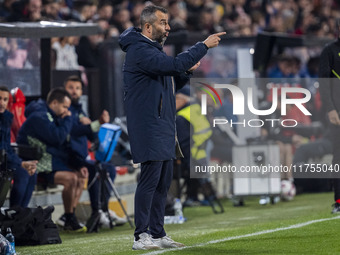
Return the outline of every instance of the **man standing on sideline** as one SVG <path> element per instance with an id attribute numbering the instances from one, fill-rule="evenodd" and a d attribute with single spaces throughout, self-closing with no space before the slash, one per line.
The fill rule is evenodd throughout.
<path id="1" fill-rule="evenodd" d="M 0 149 L 5 149 L 7 156 L 7 163 L 8 169 L 16 170 L 13 173 L 14 184 L 11 190 L 10 201 L 10 206 L 18 206 L 27 207 L 29 202 L 36 183 L 36 176 L 35 172 L 38 161 L 23 161 L 16 155 L 14 151 L 11 147 L 10 140 L 10 132 L 13 118 L 13 114 L 6 110 L 8 105 L 10 92 L 8 88 L 4 86 L 0 86 Z M 20 176 L 23 176 L 22 181 L 21 180 Z"/>
<path id="2" fill-rule="evenodd" d="M 340 165 L 340 120 L 339 116 L 340 108 L 340 59 L 339 55 L 340 51 L 340 38 L 339 35 L 337 40 L 327 45 L 323 50 L 320 57 L 319 68 L 319 78 L 325 78 L 320 80 L 320 86 L 319 88 L 324 111 L 326 111 L 330 124 L 330 130 L 333 146 L 333 159 L 332 161 L 333 169 L 337 169 Z M 340 213 L 340 177 L 336 176 L 333 180 L 334 188 L 334 196 L 335 204 L 332 213 Z M 339 20 L 337 20 L 338 31 L 340 31 Z"/>
<path id="3" fill-rule="evenodd" d="M 209 48 L 215 47 L 219 44 L 220 38 L 225 32 L 210 35 L 204 42 L 199 42 L 184 52 L 174 57 L 167 56 L 163 51 L 163 45 L 169 33 L 168 14 L 167 10 L 159 6 L 149 5 L 141 12 L 141 29 L 131 27 L 122 33 L 119 40 L 120 46 L 126 55 L 123 71 L 124 75 L 124 104 L 127 116 L 128 133 L 131 146 L 132 156 L 135 163 L 141 163 L 141 174 L 135 195 L 135 228 L 133 250 L 139 250 L 168 248 L 185 246 L 182 244 L 174 241 L 166 235 L 164 228 L 164 216 L 167 193 L 172 180 L 173 160 L 180 151 L 176 136 L 175 123 L 176 108 L 175 103 L 175 92 L 183 86 L 189 79 L 191 73 L 200 65 L 199 61 L 207 52 Z"/>

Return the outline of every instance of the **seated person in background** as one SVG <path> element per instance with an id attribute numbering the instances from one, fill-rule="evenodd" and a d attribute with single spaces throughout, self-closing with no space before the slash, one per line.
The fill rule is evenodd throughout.
<path id="1" fill-rule="evenodd" d="M 288 129 L 281 126 L 276 122 L 272 124 L 266 121 L 264 125 L 261 129 L 261 136 L 266 139 L 275 141 L 279 145 L 280 153 L 280 161 L 282 165 L 290 167 L 293 162 L 293 157 L 295 149 L 308 141 L 308 139 L 299 134 L 293 129 Z M 305 115 L 294 105 L 286 105 L 287 115 L 281 115 L 281 89 L 282 88 L 278 87 L 277 92 L 277 108 L 275 112 L 268 116 L 268 119 L 279 119 L 280 121 L 287 120 L 286 125 L 291 125 L 295 124 L 291 121 L 291 119 L 295 120 L 299 126 L 307 126 L 311 124 L 309 116 Z M 293 177 L 293 173 L 291 172 L 281 172 L 281 180 L 288 180 L 292 182 L 294 181 Z M 272 103 L 273 89 L 272 89 L 265 104 Z M 287 98 L 295 99 L 300 95 L 292 93 L 288 93 Z"/>
<path id="2" fill-rule="evenodd" d="M 13 177 L 15 185 L 11 191 L 11 195 L 10 206 L 16 206 L 14 205 L 25 207 L 27 206 L 31 197 L 36 181 L 36 173 L 35 175 L 37 161 L 22 161 L 15 153 L 11 147 L 10 140 L 10 132 L 13 116 L 13 114 L 6 110 L 9 101 L 9 97 L 10 93 L 8 88 L 4 86 L 0 86 L 0 149 L 5 149 L 7 156 L 7 163 L 8 169 L 14 170 Z M 21 175 L 25 177 L 24 183 L 20 183 L 20 180 L 18 180 Z M 29 183 L 32 185 L 27 185 Z"/>
<path id="3" fill-rule="evenodd" d="M 328 154 L 331 154 L 333 149 L 331 133 L 329 128 L 326 128 L 325 132 L 324 132 L 323 136 L 315 140 L 302 145 L 296 149 L 293 160 L 293 165 L 302 165 L 308 163 L 308 160 L 312 158 L 316 158 L 321 157 Z"/>
<path id="4" fill-rule="evenodd" d="M 37 172 L 47 172 L 46 177 L 49 182 L 62 185 L 64 186 L 62 196 L 64 205 L 66 222 L 64 228 L 66 230 L 81 232 L 86 232 L 86 227 L 80 225 L 74 213 L 74 209 L 77 204 L 83 189 L 83 179 L 87 177 L 88 173 L 86 168 L 74 169 L 67 164 L 68 155 L 66 150 L 63 146 L 71 131 L 72 125 L 71 113 L 68 109 L 71 103 L 71 97 L 64 88 L 55 88 L 49 92 L 46 102 L 39 100 L 30 104 L 26 107 L 25 114 L 27 119 L 19 131 L 17 140 L 18 144 L 27 144 L 33 146 L 39 146 L 43 151 L 43 156 L 37 166 Z"/>
<path id="5" fill-rule="evenodd" d="M 106 186 L 107 193 L 102 194 L 102 198 L 103 204 L 100 204 L 99 197 L 100 192 L 99 189 L 99 179 L 93 181 L 96 174 L 95 162 L 87 159 L 88 153 L 87 142 L 88 140 L 93 141 L 95 140 L 101 124 L 107 123 L 110 121 L 110 117 L 107 111 L 105 109 L 101 114 L 100 119 L 92 122 L 86 115 L 82 108 L 82 104 L 79 101 L 82 94 L 82 80 L 77 76 L 70 76 L 65 80 L 64 85 L 67 92 L 71 95 L 72 101 L 70 108 L 69 108 L 72 114 L 73 125 L 72 126 L 70 140 L 68 144 L 68 152 L 70 165 L 76 168 L 83 167 L 87 167 L 89 174 L 88 185 L 92 211 L 93 214 L 100 212 L 101 214 L 100 222 L 102 226 L 109 227 L 110 225 L 109 218 L 102 212 L 110 212 L 110 216 L 113 225 L 117 224 L 118 225 L 126 223 L 126 219 L 120 218 L 112 211 L 108 211 L 108 204 L 110 196 L 110 188 Z M 108 172 L 113 183 L 116 175 L 116 171 L 114 165 L 107 163 L 102 163 L 103 168 Z M 61 227 L 64 223 L 65 219 L 64 214 L 57 222 Z"/>
<path id="6" fill-rule="evenodd" d="M 315 140 L 302 145 L 296 149 L 293 159 L 293 165 L 298 167 L 297 168 L 300 172 L 305 173 L 305 178 L 295 178 L 294 182 L 298 193 L 307 192 L 327 192 L 331 190 L 331 183 L 329 179 L 325 178 L 307 178 L 310 173 L 306 174 L 307 167 L 309 167 L 311 163 L 323 163 L 317 161 L 327 154 L 332 154 L 333 148 L 331 132 L 330 128 L 323 127 L 324 131 L 323 135 Z"/>
<path id="7" fill-rule="evenodd" d="M 268 75 L 269 78 L 294 78 L 294 73 L 295 69 L 294 58 L 290 56 L 284 55 L 280 55 L 278 56 L 277 57 L 277 61 L 276 65 L 269 70 Z"/>
<path id="8" fill-rule="evenodd" d="M 277 140 L 280 150 L 280 159 L 282 164 L 286 166 L 290 167 L 293 162 L 294 151 L 304 143 L 308 142 L 308 138 L 304 137 L 293 130 L 284 130 L 284 127 L 281 131 L 281 137 Z M 303 125 L 307 126 L 311 124 L 311 120 L 310 120 L 309 116 L 305 115 L 294 105 L 287 105 L 287 115 L 281 117 L 282 120 L 288 120 L 292 119 L 296 121 L 299 125 Z M 281 179 L 285 179 L 289 180 L 293 182 L 293 174 L 291 171 L 287 173 L 281 173 Z"/>

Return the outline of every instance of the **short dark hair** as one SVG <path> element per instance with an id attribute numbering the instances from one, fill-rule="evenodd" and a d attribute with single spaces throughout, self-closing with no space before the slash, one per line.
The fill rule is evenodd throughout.
<path id="1" fill-rule="evenodd" d="M 55 88 L 50 91 L 47 96 L 47 101 L 46 99 L 47 104 L 50 104 L 52 101 L 57 100 L 57 102 L 62 103 L 64 102 L 66 96 L 67 97 L 71 100 L 73 100 L 72 99 L 70 95 L 64 88 L 60 87 L 56 88 Z"/>
<path id="2" fill-rule="evenodd" d="M 10 91 L 6 86 L 2 86 L 1 84 L 0 89 L 0 91 L 4 91 L 10 93 Z"/>
<path id="3" fill-rule="evenodd" d="M 168 12 L 167 9 L 164 8 L 160 6 L 153 5 L 149 5 L 145 7 L 142 12 L 140 18 L 141 27 L 143 28 L 143 26 L 147 23 L 153 24 L 157 19 L 157 18 L 155 15 L 156 11 L 159 11 L 165 14 L 169 13 Z"/>
<path id="4" fill-rule="evenodd" d="M 64 87 L 66 84 L 66 83 L 70 81 L 75 82 L 80 82 L 82 85 L 83 87 L 83 83 L 80 77 L 76 75 L 72 75 L 68 77 L 67 77 L 64 82 Z"/>

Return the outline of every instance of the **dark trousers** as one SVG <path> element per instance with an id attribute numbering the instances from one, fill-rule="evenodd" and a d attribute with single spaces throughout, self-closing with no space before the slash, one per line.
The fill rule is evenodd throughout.
<path id="1" fill-rule="evenodd" d="M 102 183 L 101 182 L 100 175 L 96 176 L 97 170 L 94 161 L 86 161 L 85 165 L 88 169 L 89 175 L 88 182 L 89 185 L 95 177 L 97 178 L 95 182 L 93 184 L 88 190 L 90 198 L 91 206 L 93 212 L 97 211 L 101 208 L 104 212 L 108 210 L 108 202 L 110 197 L 111 187 L 108 181 L 104 182 L 105 187 L 104 185 L 103 193 L 100 189 Z M 107 163 L 102 163 L 102 167 L 109 175 L 109 177 L 113 183 L 116 176 L 116 172 L 115 167 L 113 164 Z"/>
<path id="2" fill-rule="evenodd" d="M 340 167 L 340 126 L 336 126 L 331 124 L 330 128 L 331 130 L 333 146 L 333 158 L 332 163 L 333 165 L 338 164 Z M 333 179 L 334 187 L 334 199 L 336 200 L 340 199 L 340 181 L 339 174 L 337 174 L 336 178 Z"/>
<path id="3" fill-rule="evenodd" d="M 13 176 L 13 185 L 10 194 L 10 206 L 16 206 L 27 207 L 31 198 L 33 191 L 37 181 L 37 174 L 30 176 L 24 168 L 20 167 L 14 171 Z"/>
<path id="4" fill-rule="evenodd" d="M 141 164 L 141 172 L 140 179 L 138 183 L 135 195 L 135 222 L 136 228 L 134 234 L 137 240 L 140 233 L 148 232 L 155 238 L 160 238 L 166 235 L 164 228 L 164 220 L 166 200 L 168 191 L 172 180 L 173 167 L 173 163 L 172 159 L 167 161 L 149 161 Z"/>

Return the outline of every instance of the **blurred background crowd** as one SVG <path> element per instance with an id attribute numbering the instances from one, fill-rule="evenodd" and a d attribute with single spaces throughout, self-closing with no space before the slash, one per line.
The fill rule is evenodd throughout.
<path id="1" fill-rule="evenodd" d="M 303 34 L 312 36 L 333 37 L 336 33 L 336 20 L 340 15 L 339 11 L 340 1 L 334 0 L 217 0 L 188 0 L 184 1 L 176 0 L 167 1 L 163 0 L 145 1 L 139 0 L 21 0 L 2 0 L 0 11 L 0 20 L 4 22 L 22 21 L 59 20 L 71 20 L 81 22 L 94 22 L 99 23 L 105 33 L 106 37 L 116 36 L 132 25 L 138 26 L 140 14 L 145 5 L 153 3 L 168 8 L 170 16 L 170 25 L 173 31 L 183 30 L 196 31 L 203 33 L 212 33 L 226 31 L 229 36 L 237 37 L 244 36 L 253 36 L 262 31 L 277 32 L 282 32 L 299 35 Z"/>

